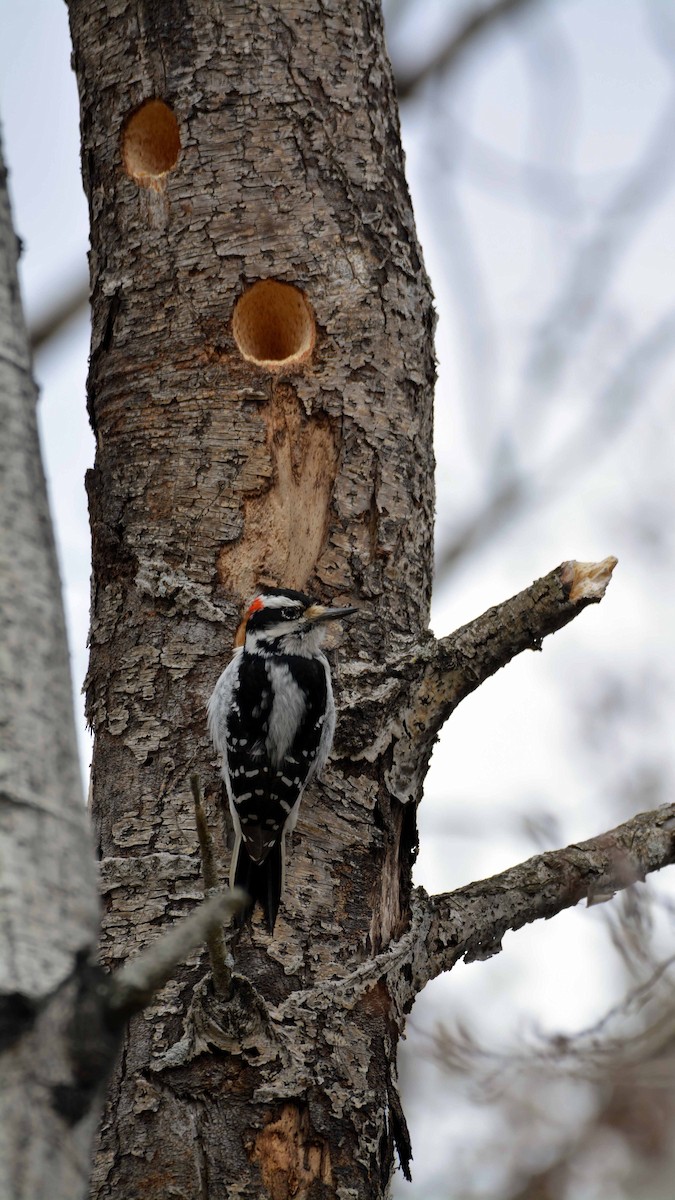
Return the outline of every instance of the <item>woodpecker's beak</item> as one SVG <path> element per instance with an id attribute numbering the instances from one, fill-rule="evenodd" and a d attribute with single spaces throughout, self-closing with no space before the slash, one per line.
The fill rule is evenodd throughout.
<path id="1" fill-rule="evenodd" d="M 358 608 L 354 607 L 328 608 L 319 604 L 313 604 L 305 610 L 304 618 L 314 623 L 320 623 L 345 618 L 357 612 Z"/>

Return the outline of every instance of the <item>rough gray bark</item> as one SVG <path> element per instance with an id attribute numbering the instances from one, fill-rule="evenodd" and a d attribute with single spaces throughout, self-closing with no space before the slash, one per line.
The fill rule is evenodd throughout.
<path id="1" fill-rule="evenodd" d="M 95 867 L 82 795 L 74 727 L 68 655 L 59 578 L 36 427 L 36 390 L 33 379 L 17 279 L 17 240 L 12 228 L 4 167 L 0 153 L 0 457 L 2 508 L 0 531 L 0 727 L 2 738 L 0 761 L 0 1195 L 28 1200 L 37 1196 L 74 1197 L 83 1193 L 87 1181 L 91 1138 L 98 1109 L 78 1086 L 78 1062 L 73 1058 L 69 1024 L 97 937 L 99 908 Z"/>
<path id="2" fill-rule="evenodd" d="M 107 912 L 102 953 L 115 964 L 200 893 L 189 774 L 198 768 L 214 825 L 220 822 L 220 787 L 205 729 L 204 703 L 229 653 L 241 600 L 263 579 L 300 586 L 328 598 L 359 596 L 364 616 L 340 655 L 382 663 L 420 638 L 427 624 L 431 572 L 433 317 L 404 180 L 393 91 L 377 3 L 165 6 L 72 2 L 70 12 L 82 112 L 84 176 L 92 213 L 93 330 L 90 409 L 99 449 L 89 488 L 93 537 L 94 581 L 88 704 L 95 731 L 93 799 Z M 293 1031 L 265 1018 L 270 1042 L 249 1056 L 230 1033 L 227 1011 L 210 1015 L 204 961 L 191 964 L 131 1032 L 104 1128 L 96 1177 L 98 1195 L 130 1195 L 153 1186 L 189 1197 L 201 1193 L 207 1173 L 252 1196 L 275 1171 L 273 1126 L 300 1157 L 299 1175 L 371 1197 L 390 1178 L 395 1135 L 405 1140 L 391 1093 L 397 1035 L 385 996 L 368 994 L 353 1015 L 348 1039 L 334 1019 L 317 1040 L 317 1011 L 299 1002 Z M 290 869 L 287 906 L 273 943 L 257 928 L 236 949 L 243 998 L 257 1020 L 256 988 L 273 1007 L 363 960 L 400 933 L 407 923 L 414 822 L 383 784 L 381 764 L 340 762 L 339 753 L 323 785 L 308 796 Z M 311 364 L 299 370 L 260 370 L 240 356 L 230 330 L 234 304 L 246 285 L 271 276 L 302 288 L 316 317 L 317 339 Z M 175 169 L 146 188 L 125 175 L 119 146 L 133 108 L 152 96 L 168 101 L 178 120 L 182 149 Z M 220 838 L 223 878 L 229 858 Z M 208 1043 L 229 1049 L 203 1054 Z"/>
<path id="3" fill-rule="evenodd" d="M 338 735 L 329 772 L 303 801 L 282 910 L 272 939 L 257 921 L 232 943 L 235 966 L 230 999 L 214 995 L 205 955 L 195 956 L 130 1029 L 104 1120 L 93 1185 L 96 1196 L 365 1197 L 387 1193 L 396 1149 L 406 1170 L 411 1152 L 396 1087 L 396 1045 L 414 995 L 411 869 L 416 847 L 415 808 L 435 734 L 455 703 L 484 677 L 600 597 L 613 566 L 594 595 L 577 564 L 567 564 L 527 593 L 458 635 L 455 647 L 435 646 L 427 631 L 431 570 L 433 317 L 404 180 L 393 91 L 376 0 L 183 6 L 71 0 L 70 13 L 82 113 L 83 168 L 92 221 L 93 335 L 89 401 L 98 454 L 89 483 L 94 569 L 88 708 L 95 732 L 93 799 L 106 909 L 102 954 L 109 965 L 124 959 L 202 893 L 190 776 L 200 774 L 224 879 L 228 861 L 217 765 L 205 733 L 205 702 L 229 654 L 241 603 L 260 582 L 285 583 L 334 601 L 357 599 L 363 612 L 337 656 Z M 301 289 L 293 298 L 269 285 L 258 291 L 258 314 L 246 288 L 269 278 Z M 406 944 L 410 954 L 386 968 L 391 949 Z"/>

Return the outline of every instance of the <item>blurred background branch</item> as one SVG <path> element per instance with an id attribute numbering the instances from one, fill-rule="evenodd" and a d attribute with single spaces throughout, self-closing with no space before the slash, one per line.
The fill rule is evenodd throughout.
<path id="1" fill-rule="evenodd" d="M 426 62 L 423 66 L 416 71 L 408 73 L 397 72 L 397 93 L 401 103 L 409 99 L 414 92 L 431 78 L 452 71 L 464 53 L 475 48 L 480 39 L 497 23 L 520 13 L 536 3 L 542 3 L 544 0 L 498 0 L 485 8 L 477 7 L 448 35 L 447 39 Z"/>
<path id="2" fill-rule="evenodd" d="M 84 275 L 65 291 L 43 315 L 34 320 L 28 331 L 30 348 L 34 354 L 42 350 L 53 340 L 65 333 L 73 321 L 87 309 L 89 302 L 89 284 L 88 275 Z"/>

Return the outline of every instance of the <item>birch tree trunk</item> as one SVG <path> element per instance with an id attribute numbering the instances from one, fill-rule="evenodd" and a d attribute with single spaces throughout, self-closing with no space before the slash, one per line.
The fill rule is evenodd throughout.
<path id="1" fill-rule="evenodd" d="M 98 1113 L 98 1075 L 89 1076 L 80 1052 L 91 1058 L 91 1045 L 73 1034 L 72 1025 L 98 935 L 98 900 L 94 863 L 81 789 L 61 592 L 36 426 L 36 396 L 17 279 L 17 240 L 12 228 L 4 166 L 0 152 L 0 469 L 2 520 L 0 527 L 0 1005 L 0 1196 L 23 1200 L 46 1195 L 61 1200 L 85 1194 L 91 1142 Z"/>
<path id="2" fill-rule="evenodd" d="M 387 1193 L 396 1151 L 407 1172 L 411 1150 L 396 1087 L 396 1047 L 406 1014 L 423 983 L 462 956 L 495 953 L 504 930 L 578 900 L 594 877 L 621 881 L 608 841 L 558 865 L 538 864 L 462 899 L 475 916 L 464 929 L 450 898 L 411 893 L 411 869 L 416 847 L 415 810 L 436 733 L 455 705 L 493 671 L 601 597 L 614 564 L 567 564 L 439 646 L 427 631 L 431 571 L 433 314 L 403 173 L 395 100 L 377 0 L 133 5 L 126 0 L 69 0 L 82 118 L 82 162 L 92 226 L 93 332 L 88 404 L 97 441 L 96 465 L 88 480 L 94 567 L 88 709 L 95 733 L 93 800 L 105 899 L 103 961 L 118 965 L 203 894 L 189 777 L 201 775 L 223 880 L 229 861 L 218 768 L 205 732 L 205 702 L 230 653 L 241 604 L 260 583 L 283 584 L 362 608 L 337 653 L 338 732 L 329 771 L 304 799 L 274 938 L 256 921 L 232 944 L 235 972 L 230 997 L 215 994 L 205 956 L 193 956 L 145 1013 L 131 1022 L 103 1124 L 93 1187 L 97 1197 L 330 1197 L 373 1200 Z M 644 836 L 644 870 L 672 860 L 672 838 Z M 639 843 L 618 830 L 620 847 Z M 533 876 L 548 883 L 533 895 Z"/>

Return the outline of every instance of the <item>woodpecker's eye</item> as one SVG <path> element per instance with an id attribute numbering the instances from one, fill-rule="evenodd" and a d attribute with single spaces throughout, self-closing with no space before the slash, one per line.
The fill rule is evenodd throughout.
<path id="1" fill-rule="evenodd" d="M 280 613 L 281 617 L 285 620 L 291 620 L 295 619 L 298 615 L 297 610 L 293 608 L 283 608 Z"/>

